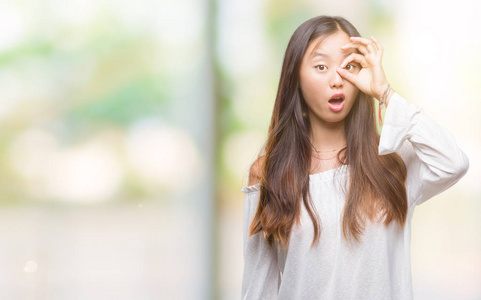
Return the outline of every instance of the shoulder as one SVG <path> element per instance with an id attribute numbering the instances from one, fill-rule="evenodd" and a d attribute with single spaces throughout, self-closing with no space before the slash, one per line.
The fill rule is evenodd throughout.
<path id="1" fill-rule="evenodd" d="M 252 186 L 258 183 L 260 183 L 263 166 L 264 166 L 265 156 L 260 156 L 251 166 L 249 172 L 249 180 L 248 185 Z"/>

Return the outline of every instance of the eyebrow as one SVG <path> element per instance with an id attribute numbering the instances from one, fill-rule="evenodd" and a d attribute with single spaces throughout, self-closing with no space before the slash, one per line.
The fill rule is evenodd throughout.
<path id="1" fill-rule="evenodd" d="M 312 59 L 318 56 L 323 57 L 331 58 L 330 57 L 330 56 L 324 53 L 317 51 L 312 55 L 311 54 L 311 59 Z M 354 52 L 348 52 L 344 54 L 343 53 L 343 57 L 347 57 L 349 55 L 353 53 L 356 53 Z"/>

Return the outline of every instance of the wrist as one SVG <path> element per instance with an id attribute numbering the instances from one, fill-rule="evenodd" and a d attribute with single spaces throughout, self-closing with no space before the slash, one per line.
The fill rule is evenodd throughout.
<path id="1" fill-rule="evenodd" d="M 390 88 L 390 84 L 388 83 L 387 82 L 385 86 L 383 86 L 383 87 L 380 93 L 381 94 L 376 95 L 375 98 L 380 101 L 382 100 L 383 96 L 386 97 L 389 91 L 388 92 L 388 88 Z"/>
<path id="2" fill-rule="evenodd" d="M 387 108 L 390 98 L 391 100 L 392 95 L 396 92 L 391 88 L 390 88 L 386 97 L 385 101 L 385 105 Z"/>

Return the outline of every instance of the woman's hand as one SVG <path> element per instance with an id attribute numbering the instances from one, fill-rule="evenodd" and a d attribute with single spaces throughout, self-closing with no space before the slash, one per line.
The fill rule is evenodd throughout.
<path id="1" fill-rule="evenodd" d="M 370 37 L 373 41 L 360 37 L 350 37 L 352 43 L 341 46 L 342 51 L 343 50 L 351 48 L 356 48 L 363 54 L 353 53 L 347 57 L 337 69 L 337 71 L 341 76 L 355 85 L 363 92 L 379 100 L 380 100 L 384 92 L 388 85 L 381 62 L 384 48 L 373 36 Z M 362 67 L 359 73 L 355 74 L 344 69 L 345 66 L 352 61 L 359 63 Z"/>

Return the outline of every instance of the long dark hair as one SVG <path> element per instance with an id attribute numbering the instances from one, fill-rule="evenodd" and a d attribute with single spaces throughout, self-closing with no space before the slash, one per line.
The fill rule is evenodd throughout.
<path id="1" fill-rule="evenodd" d="M 291 37 L 286 50 L 267 139 L 264 146 L 265 155 L 258 154 L 256 163 L 259 167 L 260 187 L 259 204 L 249 229 L 249 236 L 261 231 L 271 247 L 274 243 L 288 247 L 290 233 L 294 222 L 299 223 L 302 202 L 314 225 L 314 236 L 311 247 L 318 241 L 321 233 L 320 219 L 310 197 L 309 186 L 309 173 L 311 162 L 310 126 L 309 115 L 303 117 L 303 112 L 307 112 L 307 106 L 300 90 L 299 73 L 304 54 L 312 41 L 320 37 L 319 43 L 327 36 L 342 31 L 351 36 L 361 36 L 354 26 L 344 18 L 337 16 L 318 16 L 307 21 L 300 25 Z M 381 212 L 386 226 L 393 220 L 404 226 L 407 215 L 407 196 L 404 182 L 407 175 L 406 166 L 398 154 L 378 155 L 379 135 L 376 126 L 374 99 L 360 90 L 353 106 L 345 120 L 345 130 L 347 146 L 338 153 L 338 161 L 343 165 L 349 165 L 350 181 L 343 214 L 343 236 L 349 242 L 352 236 L 358 242 L 363 230 L 366 217 L 372 220 Z"/>

